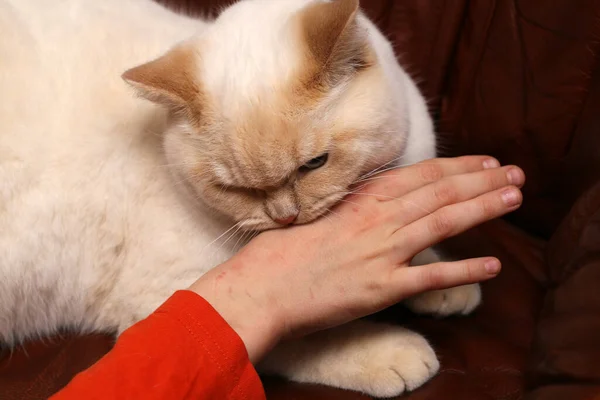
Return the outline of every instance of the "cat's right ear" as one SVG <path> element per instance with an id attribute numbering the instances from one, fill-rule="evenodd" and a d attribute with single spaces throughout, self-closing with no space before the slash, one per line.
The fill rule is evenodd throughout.
<path id="1" fill-rule="evenodd" d="M 197 111 L 201 103 L 201 95 L 200 86 L 196 78 L 195 57 L 193 46 L 181 45 L 174 48 L 164 55 L 154 60 L 131 69 L 122 74 L 122 78 L 135 89 L 139 95 L 149 100 L 173 109 L 189 109 Z"/>

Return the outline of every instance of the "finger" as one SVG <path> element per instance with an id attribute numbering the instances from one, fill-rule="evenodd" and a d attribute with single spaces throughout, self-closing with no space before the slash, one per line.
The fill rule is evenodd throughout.
<path id="1" fill-rule="evenodd" d="M 397 255 L 403 260 L 409 260 L 416 254 L 448 238 L 456 235 L 484 222 L 501 216 L 517 209 L 522 204 L 522 192 L 517 188 L 512 186 L 481 195 L 473 199 L 444 207 L 396 231 L 391 238 L 394 246 L 398 251 Z"/>
<path id="2" fill-rule="evenodd" d="M 392 202 L 385 203 L 386 212 L 395 215 L 394 220 L 403 225 L 411 223 L 443 207 L 475 198 L 491 191 L 513 185 L 521 188 L 525 181 L 525 174 L 520 168 L 513 166 L 451 176 L 409 193 Z"/>
<path id="3" fill-rule="evenodd" d="M 393 289 L 396 293 L 401 294 L 404 298 L 412 296 L 426 291 L 444 289 L 452 287 L 475 283 L 487 280 L 497 276 L 501 269 L 501 264 L 499 260 L 495 258 L 478 258 L 451 262 L 444 262 L 407 268 L 399 268 L 394 271 L 395 276 L 391 280 L 397 283 Z"/>
<path id="4" fill-rule="evenodd" d="M 495 159 L 488 156 L 466 156 L 454 158 L 439 158 L 428 160 L 409 166 L 395 168 L 386 172 L 357 180 L 355 187 L 359 188 L 358 192 L 365 193 L 374 193 L 382 195 L 380 199 L 394 198 L 402 195 L 449 176 L 479 171 L 490 168 L 495 168 L 500 167 L 500 163 Z"/>

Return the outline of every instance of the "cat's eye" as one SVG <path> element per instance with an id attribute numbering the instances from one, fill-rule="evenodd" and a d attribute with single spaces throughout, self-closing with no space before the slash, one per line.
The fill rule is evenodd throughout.
<path id="1" fill-rule="evenodd" d="M 320 168 L 326 164 L 328 160 L 328 153 L 326 153 L 318 157 L 312 159 L 303 165 L 300 169 L 301 172 L 306 172 Z"/>

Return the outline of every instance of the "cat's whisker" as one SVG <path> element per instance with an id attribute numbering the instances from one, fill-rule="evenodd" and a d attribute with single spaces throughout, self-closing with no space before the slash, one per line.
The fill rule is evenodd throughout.
<path id="1" fill-rule="evenodd" d="M 251 232 L 247 240 L 246 238 L 246 243 L 248 243 L 260 234 L 262 232 L 255 230 L 247 231 L 247 232 Z"/>
<path id="2" fill-rule="evenodd" d="M 359 183 L 371 181 L 381 179 L 396 177 L 400 177 L 402 175 L 384 175 L 382 176 L 375 176 L 368 178 L 358 181 L 354 183 Z M 368 185 L 364 185 L 363 188 L 367 186 Z"/>
<path id="3" fill-rule="evenodd" d="M 342 218 L 342 216 L 339 212 L 335 211 L 330 208 L 329 209 L 328 207 L 327 212 L 332 214 L 337 217 Z"/>
<path id="4" fill-rule="evenodd" d="M 242 235 L 238 239 L 233 247 L 236 252 L 238 250 L 238 246 L 241 242 L 242 247 L 245 244 L 243 243 L 251 240 L 246 237 L 251 238 L 254 231 L 252 231 L 246 230 L 248 231 L 244 231 Z"/>
<path id="5" fill-rule="evenodd" d="M 237 224 L 237 229 L 232 233 L 229 236 L 219 247 L 215 249 L 215 251 L 211 254 L 211 258 L 213 258 L 218 252 L 220 250 L 234 237 L 238 234 L 238 233 L 243 227 L 244 226 L 240 223 Z"/>
<path id="6" fill-rule="evenodd" d="M 332 213 L 332 210 L 328 209 L 325 210 L 325 211 L 321 216 L 328 220 L 330 223 L 334 223 L 333 219 L 328 215 L 328 213 Z"/>
<path id="7" fill-rule="evenodd" d="M 401 156 L 396 157 L 381 165 L 365 174 L 366 175 L 372 174 L 381 169 L 386 167 L 391 164 L 403 158 L 403 155 L 399 155 Z"/>
<path id="8" fill-rule="evenodd" d="M 378 173 L 383 169 L 387 167 L 391 164 L 395 162 L 399 161 L 405 156 L 403 155 L 400 156 L 395 158 L 387 162 L 368 172 L 360 177 L 358 178 L 361 179 L 367 177 L 372 176 Z"/>
<path id="9" fill-rule="evenodd" d="M 383 173 L 394 170 L 402 168 L 407 166 L 411 164 L 400 164 L 402 165 L 397 165 L 380 170 L 376 171 L 376 173 L 370 174 L 368 176 L 364 176 L 357 179 L 354 183 L 358 183 Z"/>
<path id="10" fill-rule="evenodd" d="M 218 241 L 224 236 L 237 227 L 241 226 L 241 222 L 238 222 L 238 223 L 234 225 L 228 229 L 215 239 L 211 242 L 204 246 L 200 252 L 200 255 L 209 247 L 216 243 Z"/>
<path id="11" fill-rule="evenodd" d="M 364 183 L 366 184 L 363 184 L 357 187 L 352 190 L 352 193 L 357 192 L 359 192 L 364 189 L 368 187 L 369 185 L 369 183 Z"/>
<path id="12" fill-rule="evenodd" d="M 354 182 L 357 183 L 364 181 L 366 179 L 373 177 L 374 175 L 381 174 L 385 172 L 394 170 L 406 167 L 412 164 L 399 164 L 401 165 L 396 165 L 392 167 L 384 168 L 386 169 L 379 170 L 375 173 L 368 176 L 366 176 L 359 178 Z"/>

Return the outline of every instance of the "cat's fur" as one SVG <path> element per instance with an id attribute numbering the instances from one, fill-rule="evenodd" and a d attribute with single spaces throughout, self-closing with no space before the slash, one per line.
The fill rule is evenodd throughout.
<path id="1" fill-rule="evenodd" d="M 230 7 L 213 23 L 175 14 L 148 0 L 0 0 L 0 342 L 10 345 L 63 328 L 120 332 L 150 313 L 177 289 L 185 288 L 207 270 L 231 256 L 240 243 L 218 239 L 236 223 L 243 229 L 277 228 L 275 221 L 296 214 L 298 224 L 313 220 L 338 201 L 357 178 L 382 164 L 412 163 L 435 156 L 435 139 L 425 103 L 413 82 L 396 61 L 390 44 L 368 19 L 356 10 L 357 0 L 247 0 Z M 260 367 L 298 381 L 322 383 L 388 397 L 421 385 L 438 370 L 438 360 L 425 338 L 403 328 L 359 322 L 279 346 Z M 480 302 L 478 285 L 425 294 L 408 302 L 414 310 L 435 314 L 468 313 Z M 309 173 L 297 172 L 303 163 L 328 151 L 327 165 Z M 435 252 L 427 251 L 418 256 L 420 262 L 436 261 Z M 134 91 L 153 102 L 135 96 Z"/>

